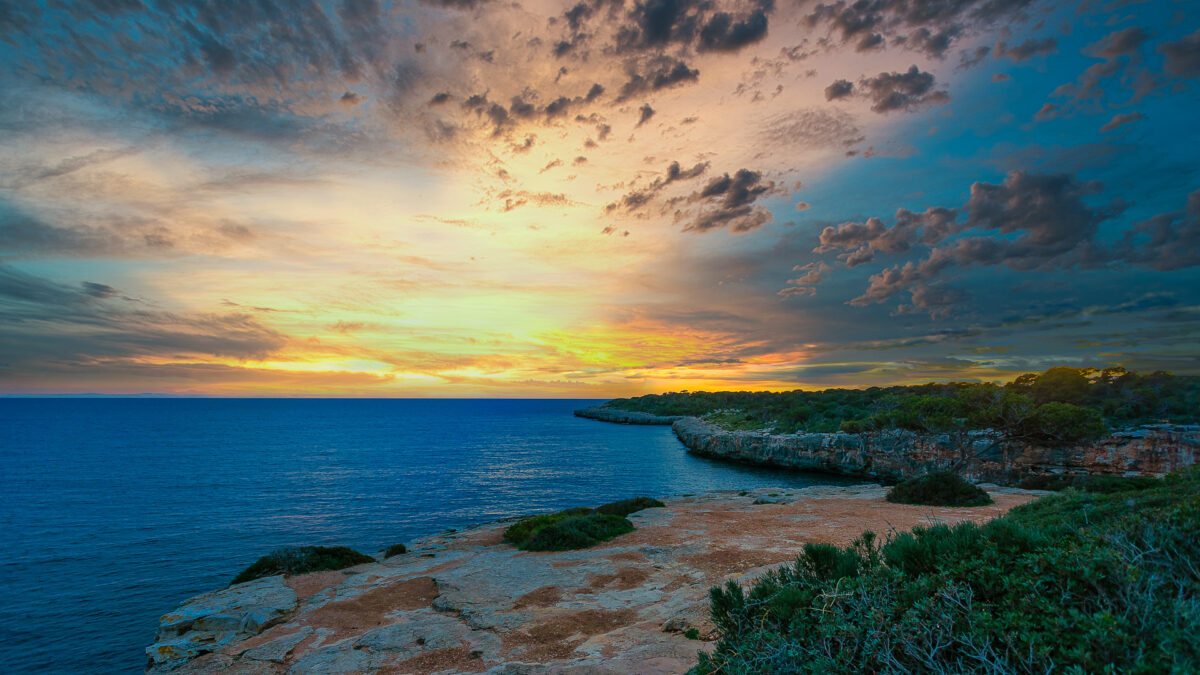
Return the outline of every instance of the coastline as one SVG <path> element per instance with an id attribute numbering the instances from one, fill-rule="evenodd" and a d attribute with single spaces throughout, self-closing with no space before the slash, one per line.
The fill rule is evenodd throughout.
<path id="1" fill-rule="evenodd" d="M 1013 486 L 1028 477 L 1058 474 L 1102 474 L 1120 476 L 1160 476 L 1200 462 L 1200 425 L 1157 424 L 1116 431 L 1099 440 L 1075 445 L 1052 447 L 1009 441 L 988 430 L 962 434 L 922 433 L 898 429 L 861 432 L 775 434 L 765 431 L 730 431 L 694 416 L 660 416 L 595 406 L 574 411 L 576 416 L 607 422 L 669 425 L 688 452 L 699 456 L 754 466 L 820 473 L 892 483 L 936 471 L 953 470 L 972 480 Z"/>
<path id="2" fill-rule="evenodd" d="M 261 579 L 193 598 L 161 620 L 158 642 L 148 649 L 151 672 L 202 673 L 233 669 L 248 673 L 306 673 L 355 671 L 541 673 L 570 667 L 593 668 L 592 672 L 683 673 L 695 663 L 696 654 L 711 647 L 707 600 L 708 588 L 731 579 L 744 583 L 791 559 L 805 542 L 847 543 L 867 529 L 882 533 L 934 522 L 985 521 L 1045 493 L 988 486 L 996 505 L 970 508 L 940 508 L 886 503 L 881 485 L 711 492 L 667 500 L 665 508 L 646 509 L 630 516 L 638 530 L 589 549 L 549 553 L 522 552 L 501 541 L 504 521 L 415 541 L 408 553 L 341 571 Z M 700 640 L 684 637 L 692 629 Z"/>

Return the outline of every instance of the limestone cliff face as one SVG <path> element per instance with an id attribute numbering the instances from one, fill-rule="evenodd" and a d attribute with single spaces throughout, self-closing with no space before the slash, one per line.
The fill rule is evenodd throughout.
<path id="1" fill-rule="evenodd" d="M 683 418 L 682 416 L 662 416 L 641 412 L 634 412 L 599 406 L 593 406 L 573 411 L 575 416 L 613 423 L 644 425 L 669 425 Z"/>
<path id="2" fill-rule="evenodd" d="M 1063 448 L 1052 448 L 1002 441 L 998 434 L 986 431 L 963 434 L 920 434 L 900 429 L 855 434 L 839 433 L 808 433 L 776 435 L 763 432 L 729 431 L 690 416 L 674 422 L 673 429 L 683 444 L 696 455 L 766 466 L 774 466 L 893 481 L 933 471 L 953 469 L 969 478 L 1011 485 L 1026 476 L 1050 473 L 1083 473 L 1125 475 L 1161 475 L 1195 463 L 1200 455 L 1200 426 L 1156 425 L 1116 433 L 1093 443 Z"/>

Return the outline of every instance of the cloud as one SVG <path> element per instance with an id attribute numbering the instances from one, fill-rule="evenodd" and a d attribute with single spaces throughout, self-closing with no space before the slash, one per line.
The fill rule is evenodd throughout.
<path id="1" fill-rule="evenodd" d="M 1116 256 L 1129 262 L 1160 271 L 1171 271 L 1200 265 L 1200 189 L 1188 194 L 1184 210 L 1159 215 L 1135 224 L 1131 231 L 1127 232 L 1118 246 Z"/>
<path id="2" fill-rule="evenodd" d="M 899 110 L 912 110 L 929 104 L 944 104 L 951 99 L 946 91 L 934 91 L 935 79 L 932 74 L 920 71 L 915 64 L 907 72 L 881 72 L 877 76 L 860 80 L 859 85 L 864 95 L 871 99 L 873 103 L 871 109 L 879 113 L 886 113 Z"/>
<path id="3" fill-rule="evenodd" d="M 1144 43 L 1151 36 L 1140 27 L 1134 26 L 1113 32 L 1087 48 L 1089 52 L 1106 59 L 1114 59 L 1136 53 Z"/>
<path id="4" fill-rule="evenodd" d="M 637 127 L 641 126 L 654 116 L 656 111 L 648 104 L 643 104 L 639 110 L 639 119 L 636 125 Z"/>
<path id="5" fill-rule="evenodd" d="M 827 101 L 832 101 L 848 97 L 852 94 L 854 85 L 850 81 L 844 80 L 837 80 L 824 89 L 825 97 Z"/>
<path id="6" fill-rule="evenodd" d="M 767 35 L 768 19 L 765 11 L 759 8 L 739 22 L 728 12 L 719 12 L 711 16 L 708 21 L 700 30 L 698 47 L 702 51 L 735 51 L 761 40 Z"/>
<path id="7" fill-rule="evenodd" d="M 957 0 L 953 2 L 909 2 L 905 0 L 878 0 L 849 2 L 838 0 L 834 2 L 817 4 L 803 20 L 808 27 L 826 26 L 840 37 L 843 43 L 855 42 L 860 50 L 873 48 L 886 38 L 893 44 L 924 53 L 933 58 L 943 58 L 958 38 L 978 32 L 996 21 L 1017 19 L 1032 2 L 1028 0 Z"/>
<path id="8" fill-rule="evenodd" d="M 1138 111 L 1133 113 L 1118 114 L 1100 128 L 1100 132 L 1104 133 L 1145 118 L 1145 116 Z"/>
<path id="9" fill-rule="evenodd" d="M 702 204 L 699 216 L 690 219 L 682 231 L 703 233 L 716 229 L 726 228 L 733 233 L 749 232 L 773 220 L 769 211 L 754 203 L 758 198 L 777 192 L 775 181 L 765 181 L 760 172 L 740 168 L 732 177 L 728 174 L 713 179 L 702 189 L 693 195 L 690 200 Z"/>
<path id="10" fill-rule="evenodd" d="M 931 208 L 920 214 L 900 209 L 891 228 L 877 218 L 825 228 L 814 252 L 849 251 L 838 256 L 848 268 L 872 261 L 877 252 L 903 253 L 919 244 L 933 247 L 925 259 L 891 267 L 870 276 L 867 291 L 849 302 L 857 307 L 883 302 L 904 291 L 914 294 L 912 308 L 937 309 L 942 316 L 957 296 L 947 285 L 932 293 L 932 283 L 949 267 L 1005 266 L 1018 271 L 1106 267 L 1116 264 L 1129 264 L 1164 271 L 1200 265 L 1200 190 L 1189 195 L 1185 211 L 1163 214 L 1134 225 L 1116 245 L 1106 246 L 1099 239 L 1099 224 L 1118 216 L 1125 206 L 1115 202 L 1099 209 L 1089 206 L 1084 199 L 1101 191 L 1099 182 L 1081 182 L 1066 174 L 1032 174 L 1014 170 L 999 184 L 976 182 L 971 188 L 969 200 L 959 209 Z"/>
<path id="11" fill-rule="evenodd" d="M 632 191 L 623 196 L 619 201 L 608 204 L 605 208 L 606 212 L 613 212 L 619 209 L 629 212 L 637 211 L 645 206 L 653 200 L 657 194 L 676 182 L 690 180 L 700 176 L 709 168 L 709 162 L 699 162 L 689 169 L 683 169 L 676 160 L 668 166 L 664 176 L 658 177 L 646 188 Z"/>
<path id="12" fill-rule="evenodd" d="M 9 367 L 26 372 L 54 363 L 58 367 L 67 364 L 84 369 L 114 359 L 214 357 L 261 359 L 284 347 L 288 339 L 245 314 L 184 314 L 147 310 L 121 297 L 118 290 L 104 283 L 87 281 L 75 286 L 52 281 L 0 264 L 0 348 Z"/>
<path id="13" fill-rule="evenodd" d="M 1056 50 L 1057 41 L 1054 37 L 1040 39 L 1029 39 L 1017 45 L 1008 45 L 1004 42 L 997 43 L 995 47 L 996 58 L 1007 58 L 1015 62 L 1021 62 L 1037 56 L 1051 53 Z"/>
<path id="14" fill-rule="evenodd" d="M 802 265 L 794 266 L 792 271 L 805 272 L 796 278 L 787 280 L 787 284 L 792 285 L 780 290 L 777 294 L 781 296 L 812 296 L 816 294 L 816 285 L 820 284 L 831 269 L 828 265 L 821 261 L 817 261 Z"/>
<path id="15" fill-rule="evenodd" d="M 627 71 L 629 78 L 622 86 L 616 99 L 618 103 L 638 95 L 697 81 L 699 74 L 699 70 L 691 68 L 682 60 L 674 57 L 659 55 L 642 61 L 634 59 L 627 63 Z"/>
<path id="16" fill-rule="evenodd" d="M 1165 55 L 1165 71 L 1174 77 L 1195 78 L 1200 77 L 1200 29 L 1177 41 L 1164 43 L 1158 47 L 1158 51 Z"/>

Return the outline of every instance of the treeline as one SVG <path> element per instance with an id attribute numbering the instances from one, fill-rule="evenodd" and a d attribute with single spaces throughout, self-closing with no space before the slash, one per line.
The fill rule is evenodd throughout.
<path id="1" fill-rule="evenodd" d="M 613 400 L 606 406 L 661 415 L 696 415 L 728 429 L 769 429 L 777 433 L 845 431 L 851 433 L 896 428 L 928 432 L 950 433 L 993 428 L 1011 439 L 1050 444 L 1076 443 L 1101 437 L 1113 429 L 1158 422 L 1196 423 L 1200 409 L 1200 377 L 1176 376 L 1160 370 L 1144 376 L 1117 366 L 1103 369 L 1058 367 L 1039 373 L 1025 374 L 1006 384 L 952 382 L 907 386 L 779 392 L 680 392 Z"/>

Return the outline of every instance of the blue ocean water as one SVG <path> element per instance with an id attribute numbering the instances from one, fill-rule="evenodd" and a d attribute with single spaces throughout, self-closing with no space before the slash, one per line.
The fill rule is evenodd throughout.
<path id="1" fill-rule="evenodd" d="M 242 568 L 276 547 L 300 544 L 346 545 L 373 554 L 393 543 L 515 515 L 643 495 L 664 496 L 707 490 L 829 483 L 838 479 L 731 465 L 689 456 L 668 427 L 624 426 L 574 418 L 572 411 L 595 400 L 0 399 L 0 532 L 5 549 L 0 558 L 0 672 L 136 673 L 142 670 L 158 617 L 192 595 L 223 587 Z"/>

